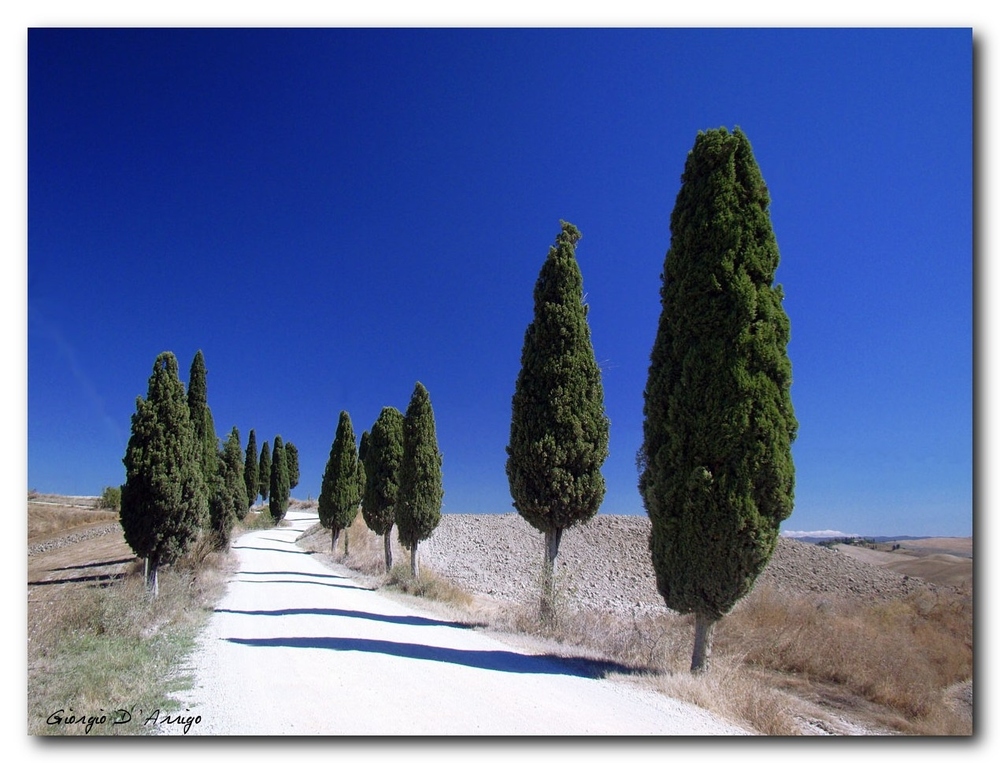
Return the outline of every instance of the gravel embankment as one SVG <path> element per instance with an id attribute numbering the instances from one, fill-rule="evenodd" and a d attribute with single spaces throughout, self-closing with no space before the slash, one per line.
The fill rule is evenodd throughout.
<path id="1" fill-rule="evenodd" d="M 121 532 L 121 525 L 117 523 L 110 523 L 79 530 L 28 546 L 28 557 L 45 552 L 64 547 L 77 542 L 103 536 L 113 532 Z"/>
<path id="2" fill-rule="evenodd" d="M 419 544 L 421 562 L 467 590 L 503 601 L 526 601 L 536 594 L 543 555 L 543 537 L 514 512 L 503 514 L 445 514 L 430 539 Z M 582 607 L 628 614 L 652 613 L 663 609 L 663 600 L 657 591 L 648 551 L 650 523 L 647 516 L 598 515 L 587 524 L 568 529 L 563 535 L 558 560 L 558 577 L 567 595 Z M 800 541 L 782 538 L 767 570 L 759 577 L 757 585 L 771 584 L 780 591 L 790 593 L 858 597 L 868 601 L 902 598 L 927 583 L 858 561 L 835 550 Z"/>

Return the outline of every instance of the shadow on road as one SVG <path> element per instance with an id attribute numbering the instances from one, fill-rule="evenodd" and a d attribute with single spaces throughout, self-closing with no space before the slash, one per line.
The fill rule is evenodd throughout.
<path id="1" fill-rule="evenodd" d="M 297 576 L 309 578 L 328 578 L 342 580 L 347 580 L 348 578 L 342 575 L 305 572 L 299 571 L 253 571 L 241 570 L 236 574 L 241 575 L 280 575 Z"/>
<path id="2" fill-rule="evenodd" d="M 230 614 L 269 616 L 294 615 L 315 615 L 357 618 L 400 625 L 437 626 L 456 628 L 469 630 L 476 626 L 460 622 L 440 620 L 418 616 L 396 616 L 350 610 L 323 608 L 298 608 L 300 609 L 248 610 L 214 609 L 215 612 Z"/>
<path id="3" fill-rule="evenodd" d="M 524 674 L 541 674 L 575 676 L 587 678 L 603 678 L 613 673 L 630 674 L 639 671 L 614 662 L 581 657 L 564 657 L 556 655 L 526 655 L 506 650 L 465 650 L 443 647 L 365 639 L 336 637 L 243 638 L 231 637 L 224 640 L 232 643 L 255 647 L 287 647 L 373 653 L 396 657 L 448 663 L 487 670 Z"/>
<path id="4" fill-rule="evenodd" d="M 371 591 L 376 589 L 365 588 L 357 585 L 350 585 L 343 583 L 326 582 L 315 580 L 258 580 L 252 579 L 248 580 L 247 579 L 235 581 L 241 584 L 267 585 L 268 584 L 281 584 L 286 585 L 293 582 L 297 584 L 308 585 L 315 585 L 329 587 L 336 587 L 354 591 Z M 294 574 L 296 573 L 268 572 L 255 573 L 255 574 L 274 575 L 279 575 Z M 241 571 L 240 575 L 249 574 Z"/>
<path id="5" fill-rule="evenodd" d="M 303 555 L 310 555 L 318 552 L 302 549 L 294 550 L 279 548 L 270 548 L 241 545 L 235 545 L 231 548 L 242 550 L 253 550 L 269 552 L 284 553 Z M 278 539 L 271 539 L 275 542 L 285 542 Z"/>

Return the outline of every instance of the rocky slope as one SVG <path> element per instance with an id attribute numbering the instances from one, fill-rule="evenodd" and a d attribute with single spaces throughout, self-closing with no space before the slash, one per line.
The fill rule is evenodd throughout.
<path id="1" fill-rule="evenodd" d="M 419 544 L 421 563 L 470 591 L 504 601 L 525 601 L 536 595 L 543 554 L 542 536 L 514 512 L 494 515 L 445 514 L 430 539 Z M 599 515 L 585 525 L 569 529 L 563 534 L 558 561 L 558 581 L 566 598 L 583 607 L 619 613 L 650 613 L 663 609 L 663 601 L 657 591 L 648 551 L 649 519 L 643 516 Z M 869 601 L 901 598 L 926 583 L 867 563 L 830 548 L 782 538 L 769 566 L 759 578 L 757 585 L 771 585 L 783 592 L 804 594 L 858 597 Z"/>

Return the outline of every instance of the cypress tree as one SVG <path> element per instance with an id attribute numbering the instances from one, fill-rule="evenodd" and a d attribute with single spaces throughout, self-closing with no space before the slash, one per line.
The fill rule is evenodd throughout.
<path id="1" fill-rule="evenodd" d="M 262 501 L 268 501 L 271 481 L 272 462 L 269 443 L 265 440 L 262 446 L 259 460 L 258 473 L 258 492 L 261 497 Z"/>
<path id="2" fill-rule="evenodd" d="M 275 436 L 270 473 L 269 498 L 269 510 L 274 523 L 278 524 L 284 517 L 287 511 L 290 492 L 288 475 L 287 460 L 284 447 L 280 436 Z"/>
<path id="3" fill-rule="evenodd" d="M 563 531 L 579 523 L 585 523 L 597 514 L 606 491 L 601 469 L 608 454 L 609 422 L 605 414 L 600 370 L 595 357 L 587 321 L 588 307 L 584 302 L 582 275 L 575 256 L 575 246 L 582 236 L 573 224 L 561 221 L 561 230 L 541 269 L 534 290 L 534 316 L 525 333 L 520 369 L 515 388 L 506 469 L 514 507 L 530 525 L 544 534 L 543 572 L 540 611 L 543 621 L 550 622 L 554 616 L 554 568 Z"/>
<path id="4" fill-rule="evenodd" d="M 207 485 L 212 482 L 218 470 L 218 456 L 219 442 L 214 425 L 214 421 L 207 400 L 207 372 L 202 350 L 197 350 L 190 368 L 187 401 L 191 420 L 199 446 L 203 475 Z"/>
<path id="5" fill-rule="evenodd" d="M 289 486 L 290 490 L 294 489 L 299 483 L 300 476 L 299 467 L 299 460 L 297 447 L 292 442 L 286 442 L 284 446 L 289 476 Z"/>
<path id="6" fill-rule="evenodd" d="M 773 280 L 780 257 L 768 210 L 770 197 L 746 136 L 738 129 L 731 134 L 724 128 L 699 133 L 687 160 L 670 222 L 671 238 L 661 278 L 661 312 L 644 395 L 644 440 L 638 455 L 640 492 L 652 524 L 650 549 L 659 592 L 670 609 L 696 615 L 692 672 L 707 670 L 713 627 L 751 588 L 776 548 L 780 524 L 793 509 L 794 469 L 790 450 L 798 428 L 790 398 L 791 366 L 786 352 L 791 325 L 782 305 L 783 291 Z"/>
<path id="7" fill-rule="evenodd" d="M 335 436 L 324 472 L 318 504 L 318 510 L 321 526 L 331 530 L 331 553 L 334 552 L 340 532 L 351 526 L 357 516 L 361 499 L 362 486 L 359 481 L 360 466 L 351 419 L 347 411 L 341 411 Z M 348 540 L 345 533 L 345 557 L 349 552 Z"/>
<path id="8" fill-rule="evenodd" d="M 245 515 L 248 509 L 244 476 L 243 452 L 240 445 L 238 428 L 233 427 L 218 460 L 219 467 L 209 507 L 210 515 L 210 526 L 216 548 L 228 551 L 234 523 Z"/>
<path id="9" fill-rule="evenodd" d="M 367 454 L 369 446 L 370 432 L 366 430 L 361 433 L 358 449 L 358 458 L 363 463 Z"/>
<path id="10" fill-rule="evenodd" d="M 402 456 L 403 440 L 403 414 L 395 408 L 387 406 L 382 409 L 367 438 L 361 438 L 366 445 L 363 460 L 366 476 L 366 480 L 361 509 L 366 524 L 376 535 L 383 536 L 386 572 L 392 569 L 391 531 L 395 523 L 395 507 L 399 490 L 399 473 Z"/>
<path id="11" fill-rule="evenodd" d="M 126 540 L 137 556 L 146 560 L 146 584 L 153 596 L 158 595 L 158 567 L 174 562 L 185 552 L 197 536 L 207 514 L 207 491 L 201 467 L 200 452 L 191 420 L 184 387 L 178 376 L 178 365 L 173 353 L 164 352 L 157 357 L 149 380 L 146 399 L 137 398 L 130 437 L 123 461 L 126 471 L 126 482 L 122 485 L 120 519 Z"/>
<path id="12" fill-rule="evenodd" d="M 442 473 L 442 457 L 438 447 L 434 416 L 428 391 L 417 381 L 404 417 L 403 428 L 403 447 L 400 465 L 400 481 L 395 516 L 400 543 L 410 551 L 411 571 L 414 578 L 419 576 L 418 545 L 420 541 L 429 538 L 440 521 L 443 496 Z"/>
<path id="13" fill-rule="evenodd" d="M 241 519 L 245 517 L 250 508 L 254 505 L 259 489 L 259 466 L 255 430 L 251 429 L 249 434 L 244 464 L 245 494 L 247 498 L 247 505 L 242 513 Z"/>

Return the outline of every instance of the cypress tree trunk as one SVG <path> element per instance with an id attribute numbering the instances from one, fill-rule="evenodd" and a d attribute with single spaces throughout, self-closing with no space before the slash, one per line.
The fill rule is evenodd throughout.
<path id="1" fill-rule="evenodd" d="M 691 667 L 691 672 L 700 673 L 707 670 L 711 651 L 714 627 L 718 619 L 699 612 L 695 616 L 695 634 Z"/>
<path id="2" fill-rule="evenodd" d="M 345 559 L 349 554 L 349 533 L 345 531 L 344 536 L 345 541 L 344 546 L 344 553 Z"/>
<path id="3" fill-rule="evenodd" d="M 154 599 L 158 596 L 158 560 L 156 557 L 146 558 L 146 578 L 147 590 Z"/>
<path id="4" fill-rule="evenodd" d="M 331 554 L 332 556 L 335 552 L 336 545 L 339 537 L 340 530 L 334 527 L 331 532 Z"/>
<path id="5" fill-rule="evenodd" d="M 418 553 L 418 541 L 413 541 L 410 551 L 410 561 L 411 573 L 415 581 L 417 579 L 419 574 Z"/>
<path id="6" fill-rule="evenodd" d="M 554 579 L 555 565 L 562 534 L 564 528 L 555 528 L 545 531 L 545 542 L 543 566 L 542 593 L 540 604 L 540 614 L 543 623 L 550 624 L 554 623 L 556 614 L 555 609 L 555 602 Z"/>
<path id="7" fill-rule="evenodd" d="M 390 571 L 392 567 L 391 535 L 389 531 L 384 534 L 384 546 L 385 554 L 386 572 Z"/>

